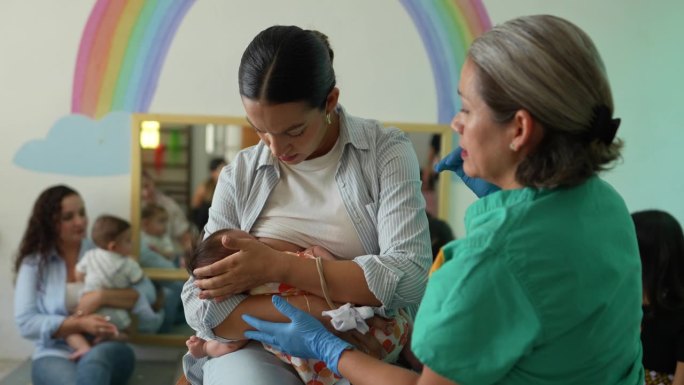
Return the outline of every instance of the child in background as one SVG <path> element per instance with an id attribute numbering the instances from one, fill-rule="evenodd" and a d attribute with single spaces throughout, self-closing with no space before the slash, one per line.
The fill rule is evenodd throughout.
<path id="1" fill-rule="evenodd" d="M 104 215 L 97 218 L 92 228 L 92 239 L 97 247 L 86 252 L 76 266 L 77 279 L 84 282 L 84 292 L 102 289 L 117 289 L 128 288 L 144 280 L 144 274 L 137 261 L 129 256 L 132 250 L 130 225 L 127 221 L 113 216 Z M 164 318 L 163 313 L 155 313 L 145 295 L 141 295 L 132 310 L 146 330 L 157 330 Z M 120 338 L 127 338 L 125 333 L 131 324 L 131 319 L 127 310 L 114 308 L 101 308 L 98 313 L 108 316 L 110 321 L 121 331 Z"/>
<path id="2" fill-rule="evenodd" d="M 655 210 L 648 210 L 631 214 L 636 230 L 642 264 L 643 290 L 643 317 L 641 339 L 643 347 L 643 362 L 645 370 L 646 384 L 684 385 L 684 234 L 680 225 L 675 218 L 666 212 Z"/>
<path id="3" fill-rule="evenodd" d="M 173 262 L 177 267 L 180 253 L 167 232 L 168 221 L 169 217 L 167 211 L 161 206 L 153 203 L 149 203 L 144 206 L 141 212 L 141 249 L 148 248 L 158 254 Z"/>
<path id="4" fill-rule="evenodd" d="M 222 243 L 222 237 L 258 239 L 243 231 L 226 229 L 215 232 L 197 246 L 194 252 L 188 255 L 185 265 L 190 275 L 197 268 L 209 265 L 239 250 L 230 250 L 225 248 Z M 291 364 L 306 384 L 332 385 L 341 379 L 329 370 L 322 361 L 314 359 L 304 359 L 287 355 L 264 343 L 265 348 L 285 362 Z M 395 362 L 408 339 L 409 326 L 409 318 L 404 314 L 400 314 L 390 321 L 389 334 L 380 329 L 372 328 L 368 330 L 373 334 L 383 347 L 384 360 L 388 362 Z M 243 340 L 225 343 L 214 340 L 206 340 L 196 336 L 192 336 L 185 342 L 191 354 L 197 358 L 208 357 L 216 357 L 236 351 L 243 347 L 249 340 Z M 304 249 L 292 243 L 277 239 L 260 237 L 259 241 L 276 250 L 294 253 L 303 258 L 317 258 L 335 260 L 336 258 L 325 249 L 319 246 Z M 257 295 L 304 296 L 308 305 L 306 297 L 309 293 L 283 283 L 268 283 L 252 289 L 246 294 Z M 355 320 L 347 320 L 353 324 L 363 324 L 360 328 L 367 327 L 363 319 L 373 317 L 373 312 L 367 306 L 359 309 L 361 315 L 357 316 Z M 350 307 L 344 304 L 341 308 Z"/>

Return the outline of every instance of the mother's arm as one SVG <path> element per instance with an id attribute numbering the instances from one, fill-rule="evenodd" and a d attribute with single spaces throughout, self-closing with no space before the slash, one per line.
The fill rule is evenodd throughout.
<path id="1" fill-rule="evenodd" d="M 381 311 L 408 308 L 415 310 L 424 292 L 427 280 L 427 273 L 431 263 L 431 245 L 419 173 L 419 164 L 411 143 L 405 133 L 396 130 L 378 135 L 373 160 L 361 157 L 347 165 L 351 168 L 355 163 L 364 168 L 369 164 L 375 164 L 375 173 L 364 176 L 370 185 L 358 190 L 376 190 L 374 201 L 366 204 L 365 209 L 374 214 L 375 232 L 379 248 L 379 253 L 360 256 L 351 261 L 323 261 L 324 271 L 331 298 L 338 302 L 350 302 L 363 305 L 381 306 Z M 291 258 L 286 260 L 280 276 L 281 281 L 318 294 L 322 294 L 314 262 L 302 263 Z M 352 169 L 350 174 L 357 176 L 346 181 L 349 186 L 355 180 L 360 180 L 364 171 Z"/>
<path id="2" fill-rule="evenodd" d="M 289 253 L 277 251 L 256 240 L 235 238 L 229 240 L 226 248 L 242 250 L 212 265 L 207 269 L 196 269 L 203 272 L 199 275 L 214 276 L 205 280 L 186 283 L 183 297 L 186 308 L 186 317 L 191 325 L 196 314 L 202 314 L 202 320 L 196 320 L 197 326 L 213 329 L 215 334 L 230 339 L 239 339 L 248 326 L 241 319 L 242 313 L 257 314 L 264 319 L 275 321 L 283 321 L 282 316 L 271 307 L 270 296 L 255 296 L 233 295 L 267 282 L 296 282 L 294 278 L 287 278 L 288 271 L 303 274 L 296 286 L 314 295 L 288 297 L 289 301 L 298 308 L 322 319 L 321 312 L 329 309 L 323 296 L 318 273 L 314 260 L 300 258 Z M 331 299 L 336 302 L 350 302 L 377 306 L 381 304 L 368 289 L 362 269 L 352 261 L 334 261 L 326 260 L 323 267 L 331 295 Z M 195 283 L 203 285 L 216 285 L 221 294 L 229 294 L 225 301 L 203 301 L 199 299 L 207 296 L 206 292 L 201 294 Z"/>
<path id="3" fill-rule="evenodd" d="M 357 257 L 354 261 L 323 261 L 323 269 L 331 299 L 336 302 L 350 302 L 363 305 L 382 306 L 381 310 L 393 310 L 406 307 L 415 309 L 424 293 L 428 270 L 431 262 L 431 250 L 425 206 L 421 193 L 417 158 L 410 142 L 403 133 L 397 132 L 380 141 L 377 152 L 378 196 L 375 204 L 378 241 L 381 253 Z M 299 288 L 323 296 L 315 262 L 294 257 L 248 240 L 232 240 L 242 251 L 200 270 L 201 275 L 214 277 L 196 282 L 200 288 L 205 289 L 204 296 L 211 298 L 239 292 L 265 282 L 285 282 Z M 239 317 L 243 314 L 259 312 L 261 318 L 273 321 L 281 320 L 273 307 L 263 303 L 263 299 L 249 298 L 223 321 L 212 325 L 220 335 L 236 338 L 246 326 Z M 234 274 L 224 274 L 231 268 Z"/>
<path id="4" fill-rule="evenodd" d="M 14 296 L 14 318 L 22 337 L 32 340 L 41 341 L 43 345 L 47 345 L 49 340 L 53 339 L 53 335 L 68 316 L 67 314 L 47 314 L 39 311 L 37 303 L 38 299 L 38 294 L 39 266 L 37 262 L 33 263 L 24 262 L 20 267 L 17 275 Z"/>
<path id="5" fill-rule="evenodd" d="M 240 251 L 226 257 L 208 266 L 196 269 L 194 273 L 199 277 L 208 277 L 195 281 L 196 285 L 203 290 L 200 294 L 201 298 L 216 298 L 243 292 L 260 285 L 270 282 L 284 282 L 323 298 L 323 292 L 315 259 L 303 259 L 291 253 L 278 251 L 257 240 L 247 239 L 227 238 L 226 249 L 239 249 Z M 370 290 L 362 267 L 352 261 L 322 260 L 322 269 L 331 300 L 338 302 L 352 302 L 357 304 L 378 306 L 382 304 Z"/>
<path id="6" fill-rule="evenodd" d="M 39 341 L 44 345 L 48 345 L 48 341 L 57 338 L 61 338 L 69 334 L 85 332 L 99 336 L 112 335 L 116 332 L 116 327 L 99 315 L 92 315 L 80 317 L 71 317 L 64 313 L 49 314 L 40 311 L 37 302 L 37 289 L 39 285 L 39 270 L 38 263 L 25 263 L 21 265 L 17 275 L 15 291 L 14 317 L 22 337 L 32 340 Z"/>
<path id="7" fill-rule="evenodd" d="M 684 362 L 678 361 L 677 360 L 676 367 L 674 377 L 672 383 L 672 385 L 684 385 Z"/>
<path id="8" fill-rule="evenodd" d="M 136 302 L 139 296 L 139 292 L 132 288 L 125 289 L 103 289 L 90 292 L 83 294 L 79 302 L 77 313 L 86 315 L 93 313 L 101 307 L 111 307 L 125 309 L 132 309 Z"/>

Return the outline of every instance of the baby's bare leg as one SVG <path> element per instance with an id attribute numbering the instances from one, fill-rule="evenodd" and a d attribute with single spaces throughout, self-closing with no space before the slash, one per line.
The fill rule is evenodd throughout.
<path id="1" fill-rule="evenodd" d="M 204 346 L 206 343 L 206 341 L 196 336 L 192 336 L 186 341 L 186 345 L 191 355 L 196 358 L 201 358 L 206 356 Z"/>
<path id="2" fill-rule="evenodd" d="M 196 358 L 201 358 L 206 356 L 213 357 L 218 357 L 238 350 L 245 346 L 249 340 L 243 340 L 226 343 L 212 340 L 207 341 L 196 336 L 191 336 L 186 342 L 186 346 L 187 346 L 191 355 Z"/>
<path id="3" fill-rule="evenodd" d="M 90 344 L 82 334 L 77 333 L 69 335 L 65 338 L 69 346 L 75 350 L 73 351 L 69 357 L 70 360 L 77 361 L 81 357 L 87 353 L 91 348 Z"/>
<path id="4" fill-rule="evenodd" d="M 206 341 L 204 345 L 204 350 L 206 354 L 210 357 L 218 357 L 227 354 L 231 353 L 240 349 L 246 345 L 250 341 L 246 339 L 227 343 L 213 340 Z"/>

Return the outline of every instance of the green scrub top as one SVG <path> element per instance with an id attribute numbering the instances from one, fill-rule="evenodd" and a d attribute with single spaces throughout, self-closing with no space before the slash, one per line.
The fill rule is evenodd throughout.
<path id="1" fill-rule="evenodd" d="M 623 200 L 611 186 L 596 176 L 577 187 L 542 190 L 529 188 L 497 192 L 477 201 L 468 209 L 465 220 L 467 236 L 445 246 L 436 262 L 416 318 L 411 347 L 421 362 L 440 375 L 462 385 L 505 384 L 576 384 L 580 385 L 643 384 L 642 353 L 640 341 L 641 301 L 641 267 L 634 226 Z"/>

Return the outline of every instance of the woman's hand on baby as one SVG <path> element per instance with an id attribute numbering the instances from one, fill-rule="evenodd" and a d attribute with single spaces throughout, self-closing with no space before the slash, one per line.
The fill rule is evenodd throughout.
<path id="1" fill-rule="evenodd" d="M 195 286 L 202 290 L 198 296 L 202 299 L 212 299 L 221 300 L 228 296 L 244 292 L 250 289 L 269 282 L 281 282 L 282 259 L 278 257 L 284 253 L 277 251 L 254 239 L 241 238 L 241 239 L 224 236 L 222 240 L 225 249 L 240 250 L 208 266 L 195 269 L 192 274 L 196 277 Z"/>
<path id="2" fill-rule="evenodd" d="M 120 333 L 114 324 L 110 323 L 108 317 L 97 314 L 91 314 L 89 315 L 84 315 L 79 317 L 79 321 L 82 331 L 96 337 L 96 339 L 108 339 L 114 337 Z"/>
<path id="3" fill-rule="evenodd" d="M 257 331 L 249 330 L 244 333 L 245 337 L 268 344 L 279 350 L 291 355 L 302 358 L 317 358 L 323 360 L 328 368 L 338 374 L 338 362 L 342 352 L 350 348 L 350 344 L 329 332 L 322 323 L 307 313 L 294 307 L 278 296 L 273 296 L 272 301 L 275 308 L 281 313 L 290 319 L 290 322 L 282 323 L 264 321 L 248 315 L 242 315 L 243 320 L 253 327 Z"/>

